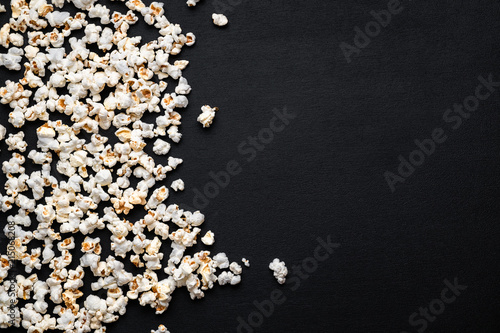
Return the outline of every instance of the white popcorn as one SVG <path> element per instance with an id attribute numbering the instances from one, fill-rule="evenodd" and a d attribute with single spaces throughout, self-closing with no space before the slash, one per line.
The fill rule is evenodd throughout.
<path id="1" fill-rule="evenodd" d="M 89 18 L 100 18 L 100 23 L 102 24 L 106 24 L 110 23 L 110 10 L 105 6 L 99 4 L 95 4 L 97 5 L 92 6 L 89 11 Z"/>
<path id="2" fill-rule="evenodd" d="M 161 139 L 157 139 L 154 143 L 153 150 L 154 153 L 158 155 L 166 155 L 170 151 L 171 145 L 167 142 Z"/>
<path id="3" fill-rule="evenodd" d="M 189 94 L 191 91 L 191 87 L 188 83 L 187 79 L 186 79 L 183 77 L 182 76 L 179 80 L 178 86 L 175 89 L 176 94 L 180 94 L 185 95 Z"/>
<path id="4" fill-rule="evenodd" d="M 13 33 L 9 35 L 9 40 L 14 46 L 19 47 L 23 46 L 24 42 L 24 39 L 22 35 L 17 33 Z"/>
<path id="5" fill-rule="evenodd" d="M 102 27 L 98 26 L 94 24 L 88 24 L 85 28 L 85 37 L 82 39 L 85 43 L 90 44 L 97 43 L 97 40 L 98 42 L 100 35 L 101 30 L 102 32 Z"/>
<path id="6" fill-rule="evenodd" d="M 273 276 L 277 279 L 278 283 L 283 284 L 285 283 L 288 272 L 287 267 L 286 267 L 284 262 L 279 260 L 280 259 L 276 258 L 269 264 L 269 269 L 273 271 Z"/>
<path id="7" fill-rule="evenodd" d="M 174 181 L 173 181 L 170 187 L 175 191 L 183 191 L 184 189 L 184 183 L 182 179 L 178 179 Z"/>
<path id="8" fill-rule="evenodd" d="M 207 233 L 201 239 L 202 243 L 206 245 L 213 245 L 215 241 L 215 236 L 213 232 L 209 231 L 207 231 Z"/>
<path id="9" fill-rule="evenodd" d="M 218 14 L 214 13 L 212 16 L 213 22 L 215 25 L 220 26 L 224 26 L 228 24 L 228 20 L 226 16 L 223 14 Z"/>
<path id="10" fill-rule="evenodd" d="M 0 141 L 3 140 L 4 140 L 6 133 L 6 128 L 2 125 L 0 125 Z"/>
<path id="11" fill-rule="evenodd" d="M 9 36 L 10 28 L 10 24 L 6 23 L 7 24 L 4 24 L 0 30 L 0 45 L 8 49 L 10 41 Z"/>
<path id="12" fill-rule="evenodd" d="M 25 56 L 29 59 L 27 60 L 33 60 L 37 55 L 39 51 L 39 48 L 31 45 L 29 45 L 24 48 L 25 52 Z M 37 103 L 39 101 L 38 99 Z M 42 71 L 43 73 L 43 68 Z"/>
<path id="13" fill-rule="evenodd" d="M 228 284 L 235 285 L 240 283 L 241 281 L 241 276 L 239 275 L 234 275 L 234 274 L 230 272 L 224 271 L 219 275 L 217 280 L 220 285 L 224 285 Z"/>
<path id="14" fill-rule="evenodd" d="M 189 61 L 185 60 L 176 60 L 174 63 L 175 66 L 181 70 L 184 70 L 187 66 L 189 63 Z"/>
<path id="15" fill-rule="evenodd" d="M 4 5 L 0 5 L 0 12 L 6 12 L 6 9 Z"/>
<path id="16" fill-rule="evenodd" d="M 186 34 L 186 44 L 184 45 L 190 46 L 194 45 L 196 41 L 196 36 L 192 33 L 190 32 Z M 183 68 L 178 67 L 182 70 L 185 68 Z M 178 65 L 174 63 L 174 65 L 175 65 L 177 66 Z"/>
<path id="17" fill-rule="evenodd" d="M 170 333 L 164 325 L 159 325 L 157 330 L 151 330 L 151 333 Z"/>
<path id="18" fill-rule="evenodd" d="M 172 169 L 176 169 L 178 165 L 182 164 L 183 162 L 183 160 L 179 158 L 175 158 L 170 156 L 168 159 L 168 164 Z"/>
<path id="19" fill-rule="evenodd" d="M 22 49 L 13 47 L 14 48 L 9 48 L 8 53 L 6 54 L 0 54 L 0 66 L 4 66 L 8 69 L 17 71 L 21 69 L 21 67 L 20 63 L 24 54 L 23 50 Z"/>
<path id="20" fill-rule="evenodd" d="M 205 127 L 209 127 L 212 123 L 215 116 L 215 112 L 219 110 L 217 107 L 212 108 L 208 105 L 205 105 L 201 107 L 202 113 L 198 116 L 197 121 L 204 125 L 202 126 Z"/>
<path id="21" fill-rule="evenodd" d="M 196 4 L 201 0 L 188 0 L 186 3 L 189 7 L 196 6 Z"/>
<path id="22" fill-rule="evenodd" d="M 8 146 L 8 150 L 18 150 L 21 152 L 25 152 L 27 147 L 27 143 L 23 140 L 24 138 L 24 132 L 19 132 L 16 134 L 9 134 L 9 137 L 5 140 Z"/>
<path id="23" fill-rule="evenodd" d="M 242 272 L 242 268 L 238 263 L 234 262 L 232 262 L 229 267 L 231 271 L 232 272 L 236 275 L 240 275 Z"/>
<path id="24" fill-rule="evenodd" d="M 112 182 L 112 176 L 110 170 L 106 169 L 103 169 L 97 173 L 95 177 L 96 183 L 102 186 L 106 186 L 111 184 Z"/>
<path id="25" fill-rule="evenodd" d="M 223 269 L 228 268 L 229 266 L 229 262 L 228 258 L 225 253 L 220 253 L 213 257 L 214 264 L 215 262 L 216 267 Z"/>
<path id="26" fill-rule="evenodd" d="M 94 2 L 98 1 L 96 0 L 72 0 L 73 4 L 78 8 L 81 9 L 85 9 L 87 10 L 91 8 Z"/>
<path id="27" fill-rule="evenodd" d="M 63 25 L 64 23 L 70 16 L 69 12 L 66 12 L 55 11 L 48 13 L 45 18 L 46 18 L 49 24 L 53 27 L 59 27 Z"/>
<path id="28" fill-rule="evenodd" d="M 244 258 L 242 258 L 242 261 L 246 267 L 250 267 L 250 261 L 248 259 Z"/>
<path id="29" fill-rule="evenodd" d="M 201 212 L 197 211 L 193 212 L 195 213 L 188 212 L 184 212 L 184 215 L 188 224 L 192 226 L 199 226 L 204 223 L 204 216 Z"/>
<path id="30" fill-rule="evenodd" d="M 168 187 L 167 189 L 164 185 L 154 191 L 152 194 L 145 207 L 146 209 L 157 208 L 160 203 L 161 203 L 168 198 L 169 194 Z"/>

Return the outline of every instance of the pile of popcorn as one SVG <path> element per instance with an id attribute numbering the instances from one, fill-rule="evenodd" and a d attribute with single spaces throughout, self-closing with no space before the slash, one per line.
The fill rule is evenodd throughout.
<path id="1" fill-rule="evenodd" d="M 7 80 L 0 90 L 0 102 L 10 107 L 8 128 L 0 125 L 0 138 L 9 147 L 1 167 L 7 179 L 4 193 L 0 194 L 0 210 L 7 215 L 4 233 L 11 239 L 7 253 L 0 256 L 0 328 L 14 326 L 38 333 L 50 330 L 73 332 L 106 332 L 106 326 L 125 314 L 129 300 L 136 300 L 143 306 L 151 306 L 159 315 L 167 309 L 176 288 L 185 287 L 193 300 L 204 297 L 204 292 L 217 284 L 239 284 L 242 267 L 222 253 L 212 256 L 208 250 L 188 255 L 186 251 L 197 243 L 198 236 L 205 245 L 213 245 L 215 238 L 211 231 L 200 237 L 203 213 L 186 211 L 175 204 L 165 204 L 170 194 L 165 180 L 184 160 L 172 156 L 164 157 L 161 165 L 143 149 L 153 141 L 152 152 L 157 155 L 168 155 L 172 144 L 180 141 L 181 109 L 186 108 L 191 88 L 183 74 L 190 61 L 168 59 L 196 42 L 193 33 L 183 34 L 180 25 L 168 22 L 162 3 L 153 2 L 147 5 L 140 0 L 124 0 L 124 12 L 113 11 L 94 0 L 10 0 L 11 18 L 0 30 L 0 45 L 9 50 L 0 54 L 0 65 L 15 71 L 24 70 L 24 76 L 17 82 Z M 144 42 L 141 36 L 128 36 L 129 27 L 141 19 L 158 30 L 160 38 Z M 210 125 L 218 109 L 205 105 L 198 120 L 206 127 Z M 36 130 L 36 147 L 28 146 L 23 130 L 30 121 Z M 184 190 L 184 182 L 178 178 L 169 185 L 175 192 Z M 167 92 L 167 77 L 178 83 L 171 92 Z M 63 9 L 69 3 L 79 11 L 74 16 Z M 141 212 L 142 218 L 130 221 L 126 218 L 133 212 Z M 227 24 L 227 19 L 218 15 L 213 21 L 220 25 Z M 129 262 L 140 272 L 133 273 L 124 268 Z M 143 120 L 146 114 L 154 114 L 154 123 Z M 84 284 L 91 286 L 92 294 L 82 292 Z M 104 258 L 103 247 L 108 247 L 112 254 Z M 95 233 L 111 235 L 102 241 Z M 198 0 L 189 0 L 187 5 L 195 5 Z M 71 35 L 81 31 L 82 39 Z M 17 272 L 8 274 L 15 264 Z M 36 171 L 27 172 L 28 165 Z"/>

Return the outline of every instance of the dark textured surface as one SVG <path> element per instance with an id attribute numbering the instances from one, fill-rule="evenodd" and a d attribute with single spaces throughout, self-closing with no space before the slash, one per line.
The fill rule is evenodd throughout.
<path id="1" fill-rule="evenodd" d="M 126 316 L 108 327 L 108 332 L 146 332 L 164 323 L 171 332 L 236 332 L 238 315 L 246 319 L 256 309 L 252 302 L 267 300 L 274 289 L 282 290 L 286 298 L 255 332 L 415 332 L 424 325 L 410 326 L 409 316 L 439 297 L 445 285 L 442 280 L 456 278 L 468 288 L 427 326 L 426 332 L 496 332 L 500 330 L 499 272 L 499 147 L 499 95 L 497 91 L 455 131 L 442 120 L 444 111 L 473 93 L 480 74 L 500 80 L 498 52 L 500 48 L 499 22 L 500 6 L 497 1 L 405 1 L 403 11 L 348 64 L 339 46 L 342 41 L 353 45 L 354 29 L 371 21 L 370 11 L 387 8 L 387 1 L 243 1 L 227 13 L 230 24 L 221 30 L 210 23 L 215 1 L 202 0 L 196 8 L 187 8 L 183 0 L 166 3 L 167 18 L 197 35 L 197 44 L 180 55 L 191 62 L 185 74 L 193 88 L 188 109 L 183 112 L 182 143 L 172 148 L 172 155 L 184 158 L 184 163 L 169 180 L 181 178 L 187 183 L 185 193 L 172 195 L 169 200 L 193 206 L 193 188 L 201 189 L 210 179 L 209 172 L 224 170 L 228 162 L 235 159 L 243 169 L 203 210 L 207 218 L 204 230 L 214 230 L 217 240 L 212 252 L 225 251 L 231 259 L 249 258 L 252 266 L 244 271 L 242 284 L 235 287 L 215 287 L 203 300 L 192 302 L 184 290 L 176 291 L 168 312 L 159 316 L 131 301 Z M 277 284 L 267 266 L 275 256 L 285 261 L 292 277 L 292 267 L 313 254 L 318 238 L 328 236 L 342 245 L 295 290 Z M 393 194 L 384 179 L 384 171 L 397 172 L 399 154 L 407 158 L 415 148 L 414 140 L 429 139 L 434 128 L 443 127 L 449 137 Z M 275 110 L 285 108 L 299 115 L 249 162 L 238 151 L 238 145 L 268 126 Z M 214 125 L 206 131 L 195 121 L 202 103 L 220 107 Z"/>

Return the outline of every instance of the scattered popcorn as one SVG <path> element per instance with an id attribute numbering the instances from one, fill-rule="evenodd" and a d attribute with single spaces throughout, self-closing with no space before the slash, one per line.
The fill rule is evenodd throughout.
<path id="1" fill-rule="evenodd" d="M 215 25 L 220 26 L 224 26 L 228 24 L 228 18 L 223 14 L 218 14 L 214 13 L 212 16 L 213 22 Z"/>
<path id="2" fill-rule="evenodd" d="M 285 283 L 288 272 L 287 267 L 286 267 L 284 262 L 279 260 L 280 259 L 276 258 L 269 264 L 269 269 L 273 271 L 273 276 L 277 279 L 278 283 L 283 284 Z"/>
<path id="3" fill-rule="evenodd" d="M 0 102 L 10 108 L 7 121 L 17 130 L 11 133 L 0 124 L 0 140 L 5 140 L 9 155 L 2 163 L 2 171 L 6 176 L 4 191 L 0 196 L 0 207 L 13 231 L 5 228 L 3 232 L 15 234 L 9 256 L 0 254 L 0 295 L 7 295 L 9 290 L 15 290 L 11 299 L 0 297 L 0 327 L 22 327 L 29 332 L 59 331 L 105 333 L 107 325 L 125 314 L 129 300 L 134 300 L 160 314 L 167 310 L 175 289 L 185 287 L 192 299 L 201 298 L 216 284 L 240 284 L 242 267 L 222 253 L 211 257 L 210 251 L 189 251 L 200 241 L 207 246 L 215 243 L 214 235 L 210 230 L 201 238 L 205 217 L 200 211 L 190 212 L 170 202 L 167 178 L 184 160 L 169 155 L 172 143 L 181 141 L 181 113 L 189 104 L 188 96 L 192 89 L 183 73 L 189 64 L 188 60 L 171 60 L 171 56 L 178 56 L 184 47 L 194 45 L 197 37 L 191 32 L 184 33 L 179 25 L 168 21 L 162 2 L 152 2 L 147 5 L 141 0 L 121 0 L 125 6 L 114 11 L 95 0 L 10 0 L 12 16 L 0 29 L 0 43 L 7 51 L 0 53 L 0 65 L 10 70 L 21 71 L 18 81 L 6 80 L 0 91 Z M 140 21 L 157 29 L 160 37 L 131 35 L 128 30 Z M 198 120 L 206 127 L 210 126 L 218 109 L 204 106 Z M 15 320 L 10 320 L 6 312 L 6 302 L 18 305 Z M 14 260 L 24 266 L 9 280 L 9 270 Z M 184 182 L 179 178 L 169 185 L 175 192 L 184 190 Z M 109 241 L 96 236 L 96 232 L 104 229 L 111 234 Z M 219 25 L 227 24 L 226 16 L 218 15 L 213 20 Z M 37 124 L 34 133 L 25 132 L 29 122 Z M 128 260 L 138 269 L 131 273 L 124 265 Z M 160 325 L 154 333 L 169 333 L 165 326 Z M 151 153 L 164 156 L 160 165 Z M 195 6 L 200 0 L 187 0 L 188 6 Z M 37 139 L 29 147 L 24 137 Z M 171 87 L 165 82 L 167 78 L 178 82 Z M 78 11 L 65 9 L 68 3 Z"/>
<path id="4" fill-rule="evenodd" d="M 171 188 L 175 191 L 183 191 L 184 189 L 184 181 L 183 183 L 182 179 L 178 179 L 174 181 L 173 181 L 171 185 Z"/>
<path id="5" fill-rule="evenodd" d="M 215 116 L 215 112 L 219 110 L 217 107 L 213 108 L 212 109 L 209 105 L 205 105 L 201 107 L 202 113 L 198 116 L 197 121 L 204 125 L 202 126 L 205 127 L 209 127 L 212 123 Z"/>

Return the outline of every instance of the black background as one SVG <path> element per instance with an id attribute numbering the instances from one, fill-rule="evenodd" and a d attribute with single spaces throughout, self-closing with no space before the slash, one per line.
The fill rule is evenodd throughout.
<path id="1" fill-rule="evenodd" d="M 214 287 L 203 300 L 191 301 L 185 290 L 176 291 L 169 309 L 161 316 L 131 300 L 126 315 L 108 326 L 108 332 L 146 332 L 164 323 L 171 332 L 236 332 L 238 315 L 245 318 L 254 310 L 253 300 L 264 301 L 276 287 L 283 291 L 287 299 L 255 332 L 417 332 L 407 321 L 411 314 L 440 296 L 444 279 L 457 279 L 468 288 L 433 321 L 425 332 L 500 332 L 499 243 L 499 93 L 493 94 L 456 132 L 442 121 L 443 112 L 474 92 L 478 76 L 491 74 L 500 81 L 498 52 L 500 48 L 499 22 L 500 6 L 497 1 L 405 1 L 403 11 L 348 64 L 339 46 L 342 41 L 353 45 L 354 29 L 371 21 L 370 10 L 387 9 L 387 1 L 289 1 L 281 0 L 243 1 L 226 12 L 230 22 L 226 28 L 215 27 L 211 21 L 215 1 L 203 0 L 194 8 L 187 8 L 183 0 L 166 2 L 166 17 L 197 36 L 196 46 L 184 50 L 180 57 L 191 61 L 184 73 L 193 88 L 189 107 L 183 112 L 182 141 L 170 151 L 185 162 L 166 182 L 182 177 L 186 184 L 186 191 L 171 196 L 170 201 L 192 205 L 193 188 L 201 189 L 210 179 L 208 172 L 223 170 L 230 159 L 241 163 L 243 171 L 202 210 L 207 218 L 204 228 L 217 234 L 213 252 L 225 251 L 231 260 L 250 259 L 252 267 L 244 269 L 242 284 L 234 287 Z M 275 256 L 285 261 L 290 269 L 313 254 L 317 237 L 329 235 L 342 246 L 293 292 L 286 286 L 279 286 L 267 266 Z M 407 157 L 415 148 L 414 139 L 428 139 L 435 127 L 444 127 L 450 137 L 392 194 L 383 176 L 385 171 L 397 172 L 399 154 Z M 237 152 L 238 145 L 268 126 L 274 110 L 286 108 L 299 114 L 250 164 Z M 204 130 L 195 120 L 203 103 L 221 108 L 212 127 Z M 12 73 L 2 70 L 3 77 Z"/>

